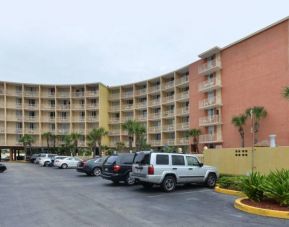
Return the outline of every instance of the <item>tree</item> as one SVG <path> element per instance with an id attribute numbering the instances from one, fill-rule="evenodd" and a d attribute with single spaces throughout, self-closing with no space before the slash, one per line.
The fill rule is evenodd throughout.
<path id="1" fill-rule="evenodd" d="M 78 152 L 78 142 L 80 139 L 82 135 L 78 133 L 71 133 L 70 136 L 72 141 L 73 151 L 74 149 L 74 154 L 75 156 Z"/>
<path id="2" fill-rule="evenodd" d="M 241 147 L 244 147 L 245 145 L 244 135 L 245 136 L 244 128 L 243 128 L 246 122 L 247 116 L 248 115 L 243 114 L 239 114 L 241 115 L 235 116 L 232 118 L 232 123 L 236 128 L 237 126 L 241 139 Z"/>
<path id="3" fill-rule="evenodd" d="M 50 142 L 52 138 L 52 133 L 50 132 L 46 132 L 41 135 L 45 138 L 46 138 L 47 146 L 48 151 L 50 148 Z"/>
<path id="4" fill-rule="evenodd" d="M 96 148 L 98 145 L 99 154 L 101 154 L 102 146 L 102 138 L 108 134 L 108 133 L 104 128 L 100 127 L 101 128 L 96 128 L 91 131 L 88 135 L 87 137 L 88 141 L 88 143 L 90 146 L 93 152 L 93 157 L 95 157 L 96 153 Z"/>
<path id="5" fill-rule="evenodd" d="M 134 133 L 136 140 L 136 150 L 139 151 L 143 149 L 143 144 L 144 146 L 145 140 L 146 128 L 140 123 L 139 122 L 135 122 L 134 129 Z"/>
<path id="6" fill-rule="evenodd" d="M 25 161 L 26 159 L 27 151 L 27 147 L 29 147 L 30 153 L 31 155 L 31 151 L 32 143 L 34 143 L 35 140 L 33 136 L 31 135 L 25 134 L 27 135 L 23 135 L 19 140 L 19 142 L 23 144 L 25 155 Z"/>
<path id="7" fill-rule="evenodd" d="M 116 151 L 123 151 L 125 147 L 125 144 L 121 142 L 117 142 L 116 145 Z"/>
<path id="8" fill-rule="evenodd" d="M 195 128 L 188 130 L 186 133 L 186 137 L 193 137 L 193 152 L 198 153 L 199 153 L 199 146 L 198 148 L 199 137 L 201 134 L 201 130 L 196 128 Z"/>
<path id="9" fill-rule="evenodd" d="M 265 118 L 267 116 L 267 112 L 264 107 L 260 106 L 255 106 L 251 108 L 248 108 L 245 112 L 247 116 L 251 117 L 254 123 L 253 127 L 253 131 L 255 135 L 254 138 L 254 144 L 257 144 L 258 142 L 258 135 L 260 127 L 260 123 L 261 119 Z"/>
<path id="10" fill-rule="evenodd" d="M 63 146 L 65 150 L 64 151 L 64 152 L 66 155 L 68 150 L 71 156 L 72 151 L 71 153 L 71 151 L 74 146 L 73 143 L 73 139 L 72 141 L 71 135 L 65 135 L 61 137 L 63 138 L 62 139 L 64 143 L 63 142 Z"/>
<path id="11" fill-rule="evenodd" d="M 289 100 L 289 86 L 284 88 L 283 87 L 283 92 L 282 93 L 283 97 Z"/>
<path id="12" fill-rule="evenodd" d="M 134 138 L 135 129 L 136 121 L 130 120 L 126 121 L 122 126 L 123 130 L 127 131 L 128 133 L 129 145 L 129 149 L 132 150 L 132 146 Z"/>

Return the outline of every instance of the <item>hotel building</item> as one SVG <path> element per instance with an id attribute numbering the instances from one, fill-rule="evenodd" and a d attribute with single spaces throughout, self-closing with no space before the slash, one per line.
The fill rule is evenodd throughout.
<path id="1" fill-rule="evenodd" d="M 51 132 L 57 135 L 63 135 L 74 132 L 84 135 L 78 145 L 86 147 L 86 135 L 94 128 L 103 127 L 109 131 L 109 135 L 104 139 L 103 144 L 114 148 L 119 141 L 128 145 L 128 133 L 121 128 L 121 124 L 130 119 L 141 122 L 147 129 L 147 143 L 156 148 L 167 145 L 181 147 L 185 150 L 189 150 L 192 142 L 186 138 L 185 133 L 189 128 L 201 128 L 202 134 L 199 139 L 201 144 L 211 147 L 238 147 L 240 143 L 240 137 L 238 131 L 231 123 L 232 117 L 244 112 L 248 108 L 254 106 L 264 106 L 269 115 L 262 121 L 258 140 L 267 140 L 270 134 L 277 135 L 277 145 L 289 145 L 289 102 L 281 96 L 282 88 L 289 85 L 289 22 L 286 18 L 223 48 L 215 47 L 199 55 L 200 59 L 185 67 L 149 80 L 119 86 L 109 87 L 101 83 L 72 85 L 48 85 L 13 83 L 4 81 L 0 82 L 0 148 L 15 148 L 20 147 L 19 138 L 25 134 L 32 134 L 35 138 L 34 147 L 46 147 L 46 139 L 41 135 L 45 132 Z M 252 144 L 250 129 L 250 120 L 245 127 L 245 142 L 247 146 Z M 63 141 L 59 140 L 56 144 L 60 145 Z"/>

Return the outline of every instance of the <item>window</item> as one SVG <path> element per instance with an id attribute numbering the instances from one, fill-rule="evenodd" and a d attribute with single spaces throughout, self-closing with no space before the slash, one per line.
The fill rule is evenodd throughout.
<path id="1" fill-rule="evenodd" d="M 194 157 L 190 156 L 186 156 L 187 164 L 190 166 L 199 166 L 199 161 Z"/>
<path id="2" fill-rule="evenodd" d="M 185 165 L 184 156 L 180 155 L 172 155 L 172 165 Z"/>
<path id="3" fill-rule="evenodd" d="M 119 155 L 118 159 L 116 161 L 117 164 L 132 164 L 135 156 L 135 154 L 122 154 L 124 155 Z"/>
<path id="4" fill-rule="evenodd" d="M 167 155 L 157 155 L 156 158 L 156 164 L 161 165 L 168 165 L 169 163 L 169 156 Z"/>
<path id="5" fill-rule="evenodd" d="M 149 165 L 150 163 L 150 154 L 147 154 L 142 152 L 138 154 L 137 155 L 135 159 L 135 163 L 141 164 L 144 165 Z"/>

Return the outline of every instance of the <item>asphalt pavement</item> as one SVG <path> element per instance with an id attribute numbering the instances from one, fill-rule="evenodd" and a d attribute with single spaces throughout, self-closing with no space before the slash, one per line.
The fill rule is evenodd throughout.
<path id="1" fill-rule="evenodd" d="M 49 226 L 53 227 L 64 226 L 139 226 L 205 226 L 223 226 L 263 226 L 289 226 L 289 221 L 252 215 L 237 210 L 232 206 L 236 197 L 219 194 L 208 188 L 196 185 L 183 187 L 178 187 L 174 193 L 163 193 L 158 186 L 150 190 L 145 190 L 139 185 L 129 187 L 122 184 L 115 185 L 98 177 L 89 177 L 72 169 L 62 169 L 43 167 L 33 164 L 7 163 L 8 171 L 0 174 L 0 227 L 20 227 Z"/>

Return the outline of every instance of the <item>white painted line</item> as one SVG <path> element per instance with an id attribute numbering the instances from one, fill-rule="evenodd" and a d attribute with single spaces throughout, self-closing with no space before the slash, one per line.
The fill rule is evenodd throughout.
<path id="1" fill-rule="evenodd" d="M 193 193 L 197 193 L 210 191 L 212 190 L 207 189 L 205 190 L 199 190 L 193 191 L 181 192 L 177 193 L 179 192 L 175 192 L 169 193 L 170 196 L 177 195 L 189 194 Z M 168 195 L 168 193 L 163 192 L 165 193 L 155 195 L 147 196 L 147 197 L 151 198 L 161 196 Z"/>

